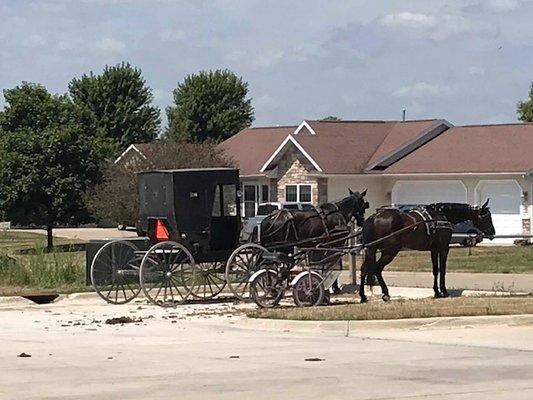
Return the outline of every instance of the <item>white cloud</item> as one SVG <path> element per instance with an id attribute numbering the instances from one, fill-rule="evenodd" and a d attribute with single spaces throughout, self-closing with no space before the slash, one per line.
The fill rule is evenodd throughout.
<path id="1" fill-rule="evenodd" d="M 518 0 L 486 0 L 482 3 L 485 10 L 496 13 L 513 11 L 521 7 L 522 3 Z"/>
<path id="2" fill-rule="evenodd" d="M 285 54 L 284 50 L 273 48 L 265 48 L 254 51 L 235 50 L 228 53 L 224 56 L 225 60 L 246 65 L 250 68 L 255 70 L 266 69 L 275 65 L 282 60 Z"/>
<path id="3" fill-rule="evenodd" d="M 181 41 L 185 38 L 185 33 L 183 30 L 177 29 L 166 29 L 159 34 L 160 39 L 166 42 L 170 42 Z"/>
<path id="4" fill-rule="evenodd" d="M 478 23 L 466 18 L 462 15 L 456 14 L 441 14 L 435 15 L 406 12 L 386 15 L 380 19 L 381 25 L 387 28 L 405 32 L 417 37 L 428 37 L 435 40 L 442 40 L 452 36 L 458 35 L 469 32 L 475 32 L 487 29 L 483 24 Z"/>
<path id="5" fill-rule="evenodd" d="M 402 87 L 393 92 L 393 95 L 397 97 L 410 98 L 418 98 L 440 96 L 448 95 L 452 93 L 451 87 L 445 85 L 437 84 L 431 84 L 424 82 L 418 82 L 412 85 Z"/>
<path id="6" fill-rule="evenodd" d="M 435 16 L 417 13 L 405 12 L 401 12 L 396 14 L 389 14 L 382 17 L 381 21 L 382 25 L 395 28 L 408 28 L 410 29 L 431 28 L 435 26 L 437 22 Z"/>
<path id="7" fill-rule="evenodd" d="M 122 53 L 126 46 L 124 42 L 118 40 L 113 38 L 105 38 L 96 43 L 96 47 L 103 52 L 110 55 L 118 55 Z"/>
<path id="8" fill-rule="evenodd" d="M 485 74 L 485 70 L 483 67 L 475 66 L 470 66 L 468 69 L 468 73 L 471 75 L 478 76 L 482 76 Z"/>
<path id="9" fill-rule="evenodd" d="M 29 46 L 42 46 L 46 44 L 46 39 L 40 35 L 36 34 L 31 34 L 33 35 L 28 36 L 23 42 L 24 45 Z"/>

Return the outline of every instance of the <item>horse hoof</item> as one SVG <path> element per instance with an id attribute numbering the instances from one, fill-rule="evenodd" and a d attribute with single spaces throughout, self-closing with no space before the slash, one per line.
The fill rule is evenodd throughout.
<path id="1" fill-rule="evenodd" d="M 366 297 L 361 297 L 360 302 L 361 303 L 366 303 L 368 301 Z"/>
<path id="2" fill-rule="evenodd" d="M 442 294 L 439 292 L 435 292 L 434 297 L 437 298 L 442 298 Z"/>
<path id="3" fill-rule="evenodd" d="M 447 291 L 445 291 L 441 293 L 441 295 L 443 298 L 447 298 L 451 296 L 450 295 Z"/>
<path id="4" fill-rule="evenodd" d="M 383 295 L 382 297 L 383 301 L 387 302 L 390 301 L 390 296 L 388 295 Z"/>

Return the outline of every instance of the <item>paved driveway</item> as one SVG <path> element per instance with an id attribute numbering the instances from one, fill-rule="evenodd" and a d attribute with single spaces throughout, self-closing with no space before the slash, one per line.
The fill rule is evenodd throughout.
<path id="1" fill-rule="evenodd" d="M 358 330 L 356 323 L 352 323 L 350 332 L 296 331 L 288 327 L 265 330 L 240 327 L 242 308 L 231 304 L 193 305 L 167 310 L 142 304 L 108 306 L 92 299 L 79 299 L 46 306 L 3 305 L 0 309 L 0 399 L 7 399 L 233 399 L 413 399 L 533 399 L 533 325 L 436 328 L 431 325 L 408 329 L 390 329 Z M 141 318 L 142 322 L 119 325 L 104 324 L 107 318 L 120 316 Z M 28 358 L 16 357 L 23 352 L 30 354 Z"/>
<path id="2" fill-rule="evenodd" d="M 87 241 L 91 240 L 114 239 L 134 237 L 138 237 L 134 230 L 121 231 L 115 228 L 57 228 L 53 230 L 53 234 L 55 237 L 59 237 L 71 239 L 77 239 Z M 40 229 L 28 229 L 19 231 L 39 233 L 45 235 L 47 231 Z"/>

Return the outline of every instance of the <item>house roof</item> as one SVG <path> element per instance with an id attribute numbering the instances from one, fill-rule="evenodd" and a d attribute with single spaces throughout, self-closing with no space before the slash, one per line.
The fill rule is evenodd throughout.
<path id="1" fill-rule="evenodd" d="M 294 126 L 284 126 L 282 127 L 266 127 L 246 128 L 222 143 L 221 146 L 225 151 L 227 155 L 233 158 L 238 164 L 241 175 L 259 175 L 261 168 L 270 156 L 286 138 L 290 134 L 298 127 Z"/>
<path id="2" fill-rule="evenodd" d="M 312 163 L 318 166 L 317 170 L 327 174 L 343 174 L 364 173 L 370 162 L 377 163 L 406 144 L 442 124 L 442 120 L 425 120 L 421 121 L 305 121 L 298 126 L 263 128 L 248 128 L 222 143 L 226 153 L 237 161 L 242 175 L 257 175 L 273 166 L 286 147 L 296 145 Z"/>
<path id="3" fill-rule="evenodd" d="M 515 124 L 487 125 L 478 125 L 453 127 L 389 167 L 382 173 L 400 174 L 423 173 L 442 173 L 487 172 L 513 172 L 524 173 L 533 167 L 533 123 L 517 123 Z"/>

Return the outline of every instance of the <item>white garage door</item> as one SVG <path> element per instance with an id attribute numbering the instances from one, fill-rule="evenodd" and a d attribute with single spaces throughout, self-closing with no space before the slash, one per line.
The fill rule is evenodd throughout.
<path id="1" fill-rule="evenodd" d="M 520 210 L 521 200 L 521 186 L 514 180 L 481 180 L 476 188 L 476 200 L 480 205 L 490 198 L 489 205 L 492 214 L 493 222 L 497 235 L 518 234 L 522 234 L 522 226 Z M 512 243 L 514 239 L 499 239 L 498 242 L 505 243 Z"/>
<path id="2" fill-rule="evenodd" d="M 466 188 L 461 181 L 447 180 L 439 181 L 398 181 L 394 186 L 392 192 L 392 200 L 393 204 L 429 204 L 439 202 L 456 202 L 465 203 L 467 200 L 467 195 Z"/>

